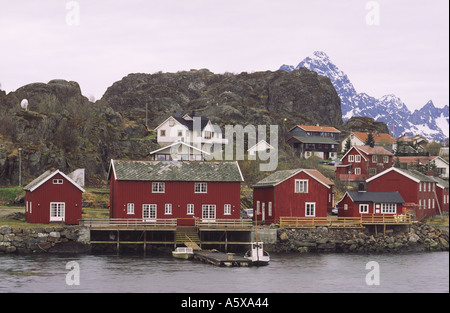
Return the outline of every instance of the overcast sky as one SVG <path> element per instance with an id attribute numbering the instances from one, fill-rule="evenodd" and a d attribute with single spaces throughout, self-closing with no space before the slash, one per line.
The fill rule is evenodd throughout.
<path id="1" fill-rule="evenodd" d="M 324 51 L 337 66 L 347 74 L 358 92 L 365 92 L 377 98 L 387 94 L 396 94 L 411 110 L 421 107 L 430 99 L 439 107 L 449 104 L 449 0 L 310 0 L 126 0 L 80 0 L 76 1 L 58 0 L 0 0 L 0 84 L 7 93 L 31 82 L 46 82 L 57 78 L 78 81 L 84 95 L 100 98 L 109 86 L 130 73 L 176 72 L 182 70 L 207 68 L 214 73 L 276 70 L 283 64 L 297 65 L 300 61 L 317 50 Z"/>

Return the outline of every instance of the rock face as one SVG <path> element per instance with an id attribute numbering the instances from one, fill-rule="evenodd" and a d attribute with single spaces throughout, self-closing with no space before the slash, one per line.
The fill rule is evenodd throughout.
<path id="1" fill-rule="evenodd" d="M 67 174 L 78 168 L 85 168 L 87 185 L 105 183 L 110 158 L 131 159 L 145 159 L 157 146 L 151 130 L 171 115 L 196 111 L 197 115 L 207 116 L 219 126 L 239 124 L 244 125 L 280 125 L 281 137 L 285 130 L 296 124 L 302 123 L 338 126 L 342 124 L 340 100 L 329 79 L 306 69 L 289 73 L 284 71 L 231 74 L 215 74 L 207 70 L 192 70 L 188 72 L 145 74 L 131 74 L 109 87 L 101 99 L 93 103 L 81 94 L 80 86 L 75 81 L 53 80 L 47 83 L 35 83 L 24 86 L 8 94 L 0 90 L 0 185 L 18 184 L 19 147 L 22 151 L 23 184 L 28 182 L 46 170 L 56 167 Z M 24 99 L 28 100 L 28 110 L 21 109 L 20 103 Z"/>

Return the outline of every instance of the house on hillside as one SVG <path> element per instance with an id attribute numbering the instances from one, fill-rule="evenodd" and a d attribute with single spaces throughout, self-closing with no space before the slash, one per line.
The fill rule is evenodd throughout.
<path id="1" fill-rule="evenodd" d="M 393 166 L 393 153 L 380 146 L 376 146 L 372 147 L 368 146 L 352 146 L 340 160 L 340 164 L 336 165 L 336 169 L 335 173 L 336 179 L 351 181 L 364 181 L 368 178 L 373 176 Z"/>
<path id="2" fill-rule="evenodd" d="M 334 184 L 319 171 L 312 169 L 294 169 L 292 170 L 280 170 L 270 175 L 257 183 L 253 186 L 254 192 L 253 196 L 254 208 L 254 214 L 266 224 L 277 223 L 281 217 L 327 217 L 327 212 L 331 212 L 334 205 L 334 195 L 333 188 Z"/>
<path id="3" fill-rule="evenodd" d="M 208 118 L 200 116 L 195 116 L 195 112 L 191 114 L 187 114 L 182 117 L 176 116 L 171 116 L 155 128 L 157 135 L 157 141 L 160 146 L 164 147 L 180 141 L 188 144 L 202 150 L 206 150 L 204 145 L 223 144 L 226 142 L 222 137 L 222 135 L 217 126 L 214 126 Z"/>
<path id="4" fill-rule="evenodd" d="M 190 145 L 184 142 L 179 141 L 166 146 L 161 148 L 154 151 L 150 152 L 151 159 L 155 161 L 172 161 L 176 160 L 187 161 L 205 161 L 206 157 L 211 154 L 200 149 Z"/>
<path id="5" fill-rule="evenodd" d="M 274 149 L 275 148 L 264 140 L 260 140 L 260 141 L 248 149 L 247 151 L 249 155 L 256 155 L 258 152 L 263 151 L 268 152 Z"/>
<path id="6" fill-rule="evenodd" d="M 111 160 L 108 175 L 110 186 L 110 218 L 126 218 L 141 219 L 151 222 L 160 219 L 178 219 L 182 222 L 194 221 L 194 217 L 205 221 L 213 222 L 223 219 L 240 219 L 240 191 L 243 178 L 237 162 L 188 162 L 180 161 L 176 162 L 158 161 L 133 161 Z"/>
<path id="7" fill-rule="evenodd" d="M 390 152 L 394 152 L 396 149 L 396 141 L 393 137 L 386 133 L 376 132 L 372 134 L 374 140 L 375 146 L 381 146 L 385 148 Z M 365 132 L 352 132 L 341 141 L 341 152 L 345 152 L 345 146 L 347 141 L 350 140 L 350 146 L 364 146 L 367 140 L 369 133 Z"/>
<path id="8" fill-rule="evenodd" d="M 26 193 L 25 200 L 25 217 L 27 222 L 32 223 L 48 224 L 54 222 L 63 223 L 69 225 L 78 225 L 82 217 L 82 196 L 84 189 L 62 172 L 58 170 L 52 171 L 48 170 L 24 187 Z"/>
<path id="9" fill-rule="evenodd" d="M 414 170 L 409 170 L 392 167 L 366 180 L 368 191 L 397 191 L 405 201 L 405 206 L 409 206 L 414 211 L 416 218 L 420 220 L 426 217 L 436 215 L 438 197 L 437 196 L 436 189 L 437 181 L 431 177 Z"/>
<path id="10" fill-rule="evenodd" d="M 288 139 L 285 141 L 294 148 L 299 153 L 302 158 L 308 158 L 312 156 L 315 156 L 325 160 L 330 158 L 336 160 L 339 143 L 339 137 L 340 131 L 333 127 L 327 126 L 321 126 L 297 125 L 289 131 Z"/>
<path id="11" fill-rule="evenodd" d="M 408 168 L 419 169 L 413 167 L 424 167 L 428 170 L 432 170 L 436 176 L 446 179 L 450 178 L 449 177 L 449 162 L 439 156 L 402 156 L 398 157 L 400 165 Z"/>
<path id="12" fill-rule="evenodd" d="M 337 203 L 338 213 L 338 217 L 355 217 L 365 219 L 369 219 L 373 217 L 382 217 L 393 218 L 404 213 L 401 205 L 405 202 L 399 193 L 395 191 L 391 192 L 377 192 L 355 191 L 347 191 L 342 199 Z"/>
<path id="13" fill-rule="evenodd" d="M 412 135 L 414 136 L 407 135 L 403 135 L 399 137 L 395 140 L 400 144 L 404 144 L 412 146 L 417 152 L 421 152 L 426 150 L 425 149 L 426 145 L 430 142 L 424 136 L 420 135 Z"/>

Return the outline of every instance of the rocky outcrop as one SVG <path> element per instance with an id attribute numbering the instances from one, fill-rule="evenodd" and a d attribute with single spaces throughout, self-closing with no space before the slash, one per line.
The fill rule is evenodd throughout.
<path id="1" fill-rule="evenodd" d="M 37 228 L 16 228 L 8 226 L 0 226 L 0 254 L 7 254 L 14 253 L 19 254 L 42 253 L 85 253 L 90 251 L 90 229 L 83 227 L 73 226 Z"/>
<path id="2" fill-rule="evenodd" d="M 448 227 L 445 231 L 423 223 L 414 223 L 410 228 L 403 226 L 388 229 L 385 235 L 382 230 L 375 233 L 373 227 L 361 229 L 331 229 L 324 227 L 318 227 L 315 229 L 278 229 L 278 243 L 264 246 L 268 251 L 277 252 L 293 252 L 297 253 L 320 252 L 332 252 L 377 253 L 383 253 L 421 251 L 449 251 L 449 236 Z"/>

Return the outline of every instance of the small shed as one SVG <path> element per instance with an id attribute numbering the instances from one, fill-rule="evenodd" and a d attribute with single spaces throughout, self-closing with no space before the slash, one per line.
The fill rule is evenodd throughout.
<path id="1" fill-rule="evenodd" d="M 355 191 L 347 191 L 342 199 L 337 203 L 338 213 L 338 217 L 356 217 L 361 218 L 376 216 L 380 217 L 384 215 L 390 217 L 403 214 L 402 209 L 405 202 L 398 192 L 377 192 Z"/>
<path id="2" fill-rule="evenodd" d="M 52 171 L 48 170 L 23 188 L 26 192 L 25 206 L 25 211 L 26 221 L 30 223 L 37 223 L 46 224 L 56 222 L 72 225 L 77 225 L 82 217 L 82 195 L 85 190 L 65 174 L 58 170 Z"/>

